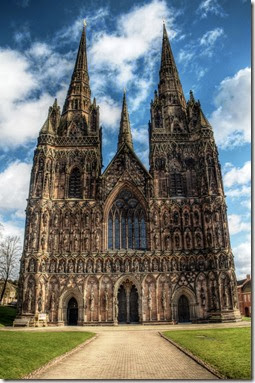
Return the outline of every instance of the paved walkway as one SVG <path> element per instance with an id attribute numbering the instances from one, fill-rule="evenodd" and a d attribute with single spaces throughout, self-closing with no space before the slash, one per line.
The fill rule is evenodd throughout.
<path id="1" fill-rule="evenodd" d="M 98 333 L 97 338 L 76 352 L 36 375 L 31 379 L 183 379 L 217 379 L 214 375 L 198 364 L 160 336 L 155 328 L 148 331 L 143 326 L 143 331 L 138 331 L 130 329 L 128 332 L 119 326 L 117 332 L 114 328 L 100 329 L 99 327 L 92 329 Z"/>

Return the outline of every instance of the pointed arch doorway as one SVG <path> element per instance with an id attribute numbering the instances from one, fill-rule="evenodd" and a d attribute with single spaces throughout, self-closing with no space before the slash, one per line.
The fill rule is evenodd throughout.
<path id="1" fill-rule="evenodd" d="M 123 324 L 126 323 L 139 323 L 139 308 L 138 299 L 139 299 L 137 290 L 134 284 L 133 284 L 129 282 L 125 282 L 119 287 L 118 292 L 118 317 L 117 315 L 118 322 Z"/>
<path id="2" fill-rule="evenodd" d="M 185 295 L 181 295 L 178 302 L 178 321 L 183 323 L 184 322 L 189 322 L 190 320 L 190 315 L 189 302 L 188 298 Z"/>
<path id="3" fill-rule="evenodd" d="M 77 300 L 73 297 L 69 300 L 67 310 L 67 321 L 68 325 L 72 326 L 77 325 L 78 319 L 78 305 Z"/>

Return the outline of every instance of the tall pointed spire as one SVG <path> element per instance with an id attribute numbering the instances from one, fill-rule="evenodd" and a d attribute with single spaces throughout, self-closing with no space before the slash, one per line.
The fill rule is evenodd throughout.
<path id="1" fill-rule="evenodd" d="M 159 95 L 167 100 L 168 105 L 179 105 L 186 109 L 186 103 L 181 84 L 178 72 L 174 58 L 169 40 L 166 28 L 165 23 L 163 23 L 163 39 L 162 44 L 161 65 L 159 73 L 160 80 L 158 88 L 159 92 Z M 168 95 L 168 97 L 165 96 Z"/>
<path id="2" fill-rule="evenodd" d="M 87 116 L 89 112 L 89 107 L 91 103 L 91 93 L 89 83 L 88 67 L 87 63 L 86 40 L 86 24 L 84 20 L 84 24 L 78 51 L 74 69 L 71 80 L 64 106 L 62 115 L 69 113 L 73 114 L 79 112 Z"/>
<path id="3" fill-rule="evenodd" d="M 128 110 L 126 100 L 126 91 L 124 90 L 123 100 L 121 118 L 120 123 L 120 127 L 118 139 L 118 151 L 124 143 L 128 144 L 131 149 L 133 150 L 133 145 L 131 131 Z"/>

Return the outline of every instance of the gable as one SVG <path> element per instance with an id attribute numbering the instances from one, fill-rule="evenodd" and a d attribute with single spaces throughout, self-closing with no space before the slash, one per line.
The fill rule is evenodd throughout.
<path id="1" fill-rule="evenodd" d="M 104 197 L 106 198 L 116 185 L 120 183 L 124 183 L 128 182 L 134 184 L 140 191 L 146 197 L 146 192 L 148 181 L 152 178 L 144 166 L 134 152 L 130 149 L 128 145 L 124 144 L 116 154 L 104 172 L 102 176 L 104 188 Z"/>

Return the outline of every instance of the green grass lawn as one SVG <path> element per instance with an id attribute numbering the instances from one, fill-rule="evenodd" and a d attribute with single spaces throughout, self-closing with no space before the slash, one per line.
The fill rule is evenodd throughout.
<path id="1" fill-rule="evenodd" d="M 164 332 L 164 335 L 168 337 L 186 349 L 192 352 L 196 356 L 213 367 L 226 377 L 232 379 L 251 379 L 251 328 L 226 328 L 228 329 L 202 330 L 185 330 Z"/>
<path id="2" fill-rule="evenodd" d="M 251 317 L 242 316 L 242 320 L 245 321 L 251 321 Z"/>
<path id="3" fill-rule="evenodd" d="M 15 308 L 8 306 L 0 306 L 0 327 L 7 326 L 12 326 L 14 320 L 16 316 L 16 308 Z"/>
<path id="4" fill-rule="evenodd" d="M 93 336 L 93 333 L 83 332 L 42 332 L 0 331 L 0 378 L 5 379 L 19 379 L 43 365 L 52 359 L 70 350 Z"/>

